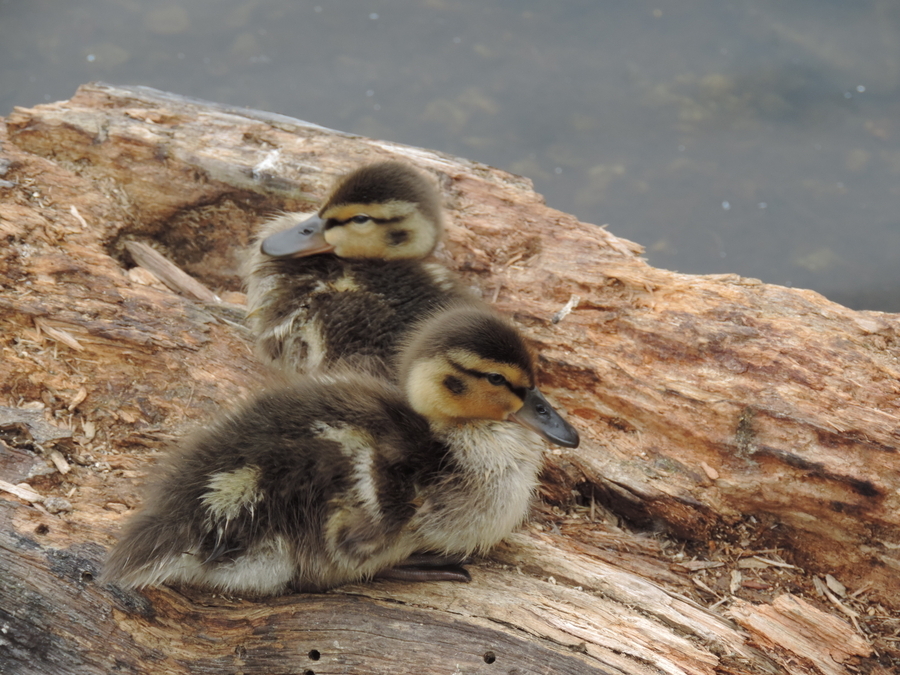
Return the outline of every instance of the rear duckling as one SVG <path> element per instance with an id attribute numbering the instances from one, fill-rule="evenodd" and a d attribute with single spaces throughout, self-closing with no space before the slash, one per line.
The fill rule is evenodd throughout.
<path id="1" fill-rule="evenodd" d="M 256 351 L 261 360 L 283 372 L 305 372 L 352 363 L 384 376 L 411 324 L 467 294 L 446 269 L 435 262 L 423 262 L 440 240 L 443 230 L 439 195 L 431 180 L 411 167 L 399 162 L 383 162 L 362 167 L 341 178 L 316 214 L 286 213 L 262 225 L 258 244 L 252 247 L 244 267 L 248 296 L 248 320 L 256 338 Z"/>
<path id="2" fill-rule="evenodd" d="M 533 361 L 518 331 L 489 311 L 469 305 L 452 308 L 422 323 L 404 349 L 399 388 L 369 375 L 333 372 L 264 394 L 202 431 L 172 456 L 143 509 L 129 523 L 106 563 L 103 579 L 127 588 L 178 582 L 251 596 L 278 594 L 290 589 L 316 591 L 377 576 L 401 578 L 462 578 L 409 566 L 421 551 L 431 552 L 424 561 L 438 565 L 490 549 L 526 518 L 542 462 L 543 438 L 562 446 L 577 447 L 578 436 L 536 389 Z"/>

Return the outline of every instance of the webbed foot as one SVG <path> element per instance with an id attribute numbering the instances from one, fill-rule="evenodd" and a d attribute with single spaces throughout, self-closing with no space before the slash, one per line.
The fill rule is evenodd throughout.
<path id="1" fill-rule="evenodd" d="M 399 564 L 393 567 L 382 570 L 375 575 L 376 578 L 410 581 L 445 581 L 468 582 L 472 580 L 469 572 L 462 566 L 471 562 L 470 557 L 458 555 L 446 555 L 431 553 L 418 553 L 410 556 Z"/>

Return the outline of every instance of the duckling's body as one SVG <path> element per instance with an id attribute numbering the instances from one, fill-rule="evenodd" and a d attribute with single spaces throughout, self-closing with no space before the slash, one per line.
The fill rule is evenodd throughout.
<path id="1" fill-rule="evenodd" d="M 171 458 L 145 508 L 130 524 L 104 572 L 122 587 L 182 583 L 256 595 L 277 594 L 294 585 L 307 590 L 321 590 L 354 578 L 366 578 L 415 552 L 416 545 L 404 527 L 414 513 L 415 473 L 426 473 L 430 467 L 417 465 L 442 451 L 419 446 L 418 434 L 428 435 L 427 423 L 410 413 L 399 391 L 364 376 L 330 381 L 312 379 L 263 395 L 238 412 L 216 422 Z"/>
<path id="2" fill-rule="evenodd" d="M 261 360 L 283 372 L 307 372 L 351 363 L 385 376 L 402 338 L 414 323 L 468 294 L 446 268 L 435 262 L 424 262 L 439 241 L 442 227 L 438 193 L 429 180 L 407 165 L 396 162 L 385 162 L 360 168 L 340 180 L 317 214 L 287 213 L 265 222 L 245 264 L 249 323 L 257 338 L 256 351 Z"/>
<path id="3" fill-rule="evenodd" d="M 132 520 L 107 562 L 104 578 L 126 588 L 181 582 L 250 595 L 273 595 L 289 589 L 317 590 L 372 577 L 396 567 L 420 550 L 456 559 L 491 548 L 526 517 L 542 462 L 543 445 L 535 431 L 561 445 L 577 446 L 577 434 L 551 409 L 535 387 L 532 360 L 515 329 L 480 308 L 460 306 L 425 322 L 405 348 L 400 387 L 367 375 L 337 372 L 309 378 L 263 395 L 201 432 L 169 461 L 144 509 Z"/>
<path id="4" fill-rule="evenodd" d="M 427 263 L 417 260 L 345 259 L 325 254 L 299 258 L 267 258 L 261 253 L 254 256 L 254 271 L 248 280 L 248 312 L 251 328 L 256 335 L 256 353 L 263 362 L 283 372 L 312 372 L 321 368 L 335 368 L 349 361 L 368 362 L 373 372 L 384 374 L 382 367 L 394 358 L 401 339 L 418 320 L 464 296 L 465 292 L 447 270 L 437 263 Z"/>

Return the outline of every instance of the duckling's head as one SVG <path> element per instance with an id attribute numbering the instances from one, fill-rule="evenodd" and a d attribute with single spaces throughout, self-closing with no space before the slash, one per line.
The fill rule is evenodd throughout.
<path id="1" fill-rule="evenodd" d="M 339 179 L 317 214 L 263 240 L 260 251 L 272 257 L 296 257 L 329 252 L 344 258 L 413 259 L 426 257 L 438 243 L 443 230 L 439 195 L 433 183 L 421 173 L 401 162 L 389 161 L 364 166 Z"/>
<path id="2" fill-rule="evenodd" d="M 405 350 L 400 366 L 400 380 L 404 385 L 411 406 L 438 427 L 473 420 L 517 421 L 552 443 L 566 447 L 577 447 L 579 440 L 578 432 L 558 414 L 537 388 L 533 358 L 519 332 L 500 317 L 483 308 L 463 305 L 445 311 L 423 322 L 414 333 Z"/>

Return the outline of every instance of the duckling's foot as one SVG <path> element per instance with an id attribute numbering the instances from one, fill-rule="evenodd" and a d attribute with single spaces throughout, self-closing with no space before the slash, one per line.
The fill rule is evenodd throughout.
<path id="1" fill-rule="evenodd" d="M 467 582 L 471 581 L 471 577 L 467 570 L 460 565 L 450 564 L 452 565 L 426 565 L 422 566 L 410 565 L 402 565 L 382 570 L 375 575 L 376 578 L 409 581 L 448 581 Z"/>
<path id="2" fill-rule="evenodd" d="M 467 582 L 471 581 L 471 576 L 463 566 L 472 562 L 471 557 L 463 555 L 450 555 L 427 552 L 413 554 L 394 567 L 383 570 L 376 574 L 376 578 L 412 581 L 450 581 Z"/>
<path id="3" fill-rule="evenodd" d="M 413 554 L 400 563 L 397 567 L 420 567 L 424 568 L 433 567 L 459 566 L 464 565 L 471 564 L 472 560 L 471 556 L 459 555 L 449 555 L 427 552 Z"/>

